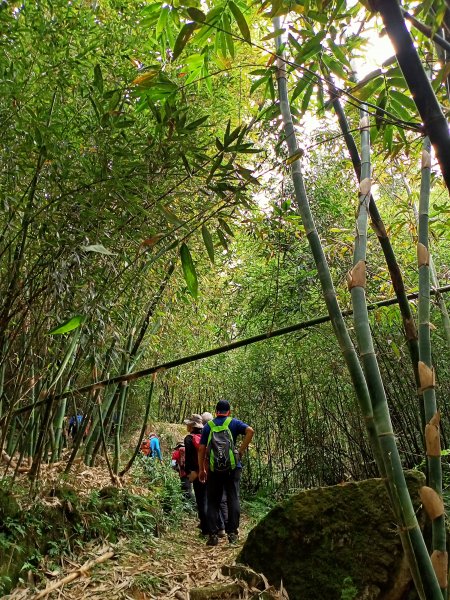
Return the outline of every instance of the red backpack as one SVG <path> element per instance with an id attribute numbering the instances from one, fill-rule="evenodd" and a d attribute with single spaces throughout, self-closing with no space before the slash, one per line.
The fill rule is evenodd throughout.
<path id="1" fill-rule="evenodd" d="M 180 477 L 182 477 L 186 475 L 185 468 L 185 449 L 184 445 L 179 447 L 178 452 L 178 458 L 177 462 L 179 466 Z"/>
<path id="2" fill-rule="evenodd" d="M 194 447 L 198 450 L 200 443 L 201 438 L 201 434 L 199 433 L 195 434 L 191 434 L 191 436 L 193 441 Z"/>
<path id="3" fill-rule="evenodd" d="M 150 441 L 149 439 L 145 439 L 141 442 L 140 451 L 144 456 L 151 456 L 152 452 L 151 451 Z"/>

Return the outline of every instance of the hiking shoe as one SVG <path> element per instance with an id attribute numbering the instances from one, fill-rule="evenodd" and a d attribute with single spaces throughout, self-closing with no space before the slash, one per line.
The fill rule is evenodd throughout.
<path id="1" fill-rule="evenodd" d="M 216 535 L 210 535 L 206 543 L 206 545 L 211 546 L 217 546 L 218 544 L 218 536 Z"/>
<path id="2" fill-rule="evenodd" d="M 239 538 L 237 533 L 229 533 L 228 535 L 228 539 L 230 544 L 235 544 L 237 543 Z"/>
<path id="3" fill-rule="evenodd" d="M 224 529 L 220 529 L 222 530 L 219 530 L 217 534 L 219 538 L 224 538 L 226 535 L 226 533 Z"/>

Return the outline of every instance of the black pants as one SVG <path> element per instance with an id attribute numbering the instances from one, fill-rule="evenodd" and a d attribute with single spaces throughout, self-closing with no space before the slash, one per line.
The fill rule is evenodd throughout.
<path id="1" fill-rule="evenodd" d="M 188 476 L 182 476 L 184 477 L 180 477 L 181 488 L 183 497 L 185 500 L 194 502 L 193 501 L 192 490 L 192 485 L 190 481 L 189 480 Z"/>
<path id="2" fill-rule="evenodd" d="M 220 504 L 219 512 L 218 527 L 219 530 L 226 530 L 227 526 L 228 516 L 228 503 L 225 489 L 224 489 L 222 498 Z"/>
<path id="3" fill-rule="evenodd" d="M 207 517 L 209 532 L 211 534 L 216 534 L 218 529 L 220 506 L 223 498 L 224 490 L 226 494 L 228 509 L 228 517 L 226 525 L 226 533 L 236 533 L 239 527 L 240 515 L 240 507 L 239 492 L 241 469 L 237 468 L 226 472 L 209 472 L 207 482 L 207 499 L 208 503 L 207 510 Z"/>
<path id="4" fill-rule="evenodd" d="M 206 484 L 199 481 L 199 479 L 195 479 L 193 483 L 194 492 L 197 506 L 198 516 L 200 520 L 200 524 L 201 532 L 205 534 L 209 533 L 207 518 L 207 493 Z"/>

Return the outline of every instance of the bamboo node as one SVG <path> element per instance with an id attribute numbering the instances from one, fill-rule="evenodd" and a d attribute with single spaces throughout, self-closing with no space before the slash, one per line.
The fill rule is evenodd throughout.
<path id="1" fill-rule="evenodd" d="M 447 552 L 442 551 L 438 550 L 434 550 L 431 556 L 431 560 L 439 585 L 442 589 L 446 589 L 448 585 L 448 580 L 447 576 L 448 568 L 448 556 Z"/>
<path id="2" fill-rule="evenodd" d="M 422 392 L 426 390 L 435 388 L 435 372 L 434 368 L 426 365 L 423 361 L 419 361 L 418 366 L 419 377 L 421 386 L 420 391 Z"/>
<path id="3" fill-rule="evenodd" d="M 431 153 L 424 149 L 422 150 L 421 163 L 421 167 L 422 169 L 427 168 L 431 168 Z"/>
<path id="4" fill-rule="evenodd" d="M 347 273 L 347 279 L 348 289 L 350 290 L 355 287 L 362 287 L 364 290 L 366 286 L 366 266 L 365 261 L 361 260 L 353 267 L 353 269 Z"/>
<path id="5" fill-rule="evenodd" d="M 425 431 L 426 453 L 428 457 L 440 458 L 441 454 L 441 449 L 439 429 L 439 421 L 436 422 L 435 416 L 439 414 L 437 412 L 436 414 L 425 427 Z"/>
<path id="6" fill-rule="evenodd" d="M 370 194 L 371 190 L 371 178 L 364 178 L 360 183 L 359 188 L 360 194 L 366 196 Z"/>
<path id="7" fill-rule="evenodd" d="M 410 319 L 405 319 L 404 322 L 405 333 L 408 340 L 413 340 L 417 339 L 417 332 L 414 320 L 412 318 Z"/>
<path id="8" fill-rule="evenodd" d="M 436 412 L 431 419 L 430 418 L 429 424 L 433 426 L 438 427 L 440 426 L 440 413 L 441 412 L 437 411 Z"/>
<path id="9" fill-rule="evenodd" d="M 429 265 L 429 254 L 428 250 L 425 245 L 419 242 L 417 245 L 417 249 L 418 267 L 427 266 Z"/>
<path id="10" fill-rule="evenodd" d="M 428 516 L 432 521 L 444 514 L 444 507 L 443 500 L 435 490 L 427 486 L 422 486 L 419 491 L 420 498 L 424 508 Z"/>
<path id="11" fill-rule="evenodd" d="M 365 131 L 369 130 L 369 119 L 367 115 L 366 115 L 360 119 L 360 127 L 361 131 Z"/>
<path id="12" fill-rule="evenodd" d="M 381 220 L 377 222 L 374 221 L 374 220 L 370 220 L 370 225 L 372 229 L 379 238 L 386 238 L 387 236 L 387 232 L 383 222 Z"/>

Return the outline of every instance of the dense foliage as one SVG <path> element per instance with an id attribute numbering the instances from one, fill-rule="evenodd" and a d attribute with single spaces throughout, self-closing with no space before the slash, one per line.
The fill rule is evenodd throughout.
<path id="1" fill-rule="evenodd" d="M 368 51 L 380 32 L 380 21 L 370 7 L 338 0 L 305 2 L 173 2 L 118 2 L 74 3 L 60 1 L 27 3 L 3 2 L 0 13 L 1 206 L 3 221 L 0 243 L 0 394 L 4 459 L 16 467 L 29 460 L 32 480 L 38 479 L 41 462 L 60 458 L 68 416 L 81 412 L 92 425 L 86 444 L 80 431 L 67 470 L 81 447 L 87 463 L 109 447 L 113 450 L 112 475 L 124 468 L 122 431 L 135 432 L 148 398 L 149 379 L 94 389 L 85 394 L 67 393 L 87 384 L 325 314 L 326 309 L 289 177 L 290 165 L 301 156 L 311 206 L 341 306 L 351 306 L 345 278 L 351 268 L 357 182 L 342 133 L 332 111 L 332 99 L 340 98 L 355 136 L 359 127 L 359 107 L 363 101 L 370 112 L 374 192 L 409 293 L 418 289 L 415 253 L 422 125 L 409 89 L 408 77 L 393 58 L 380 65 Z M 235 412 L 258 430 L 247 471 L 246 488 L 282 490 L 359 478 L 376 472 L 350 382 L 329 324 L 157 375 L 149 417 L 179 422 L 188 411 L 211 409 L 219 396 L 231 398 Z M 371 312 L 371 322 L 392 417 L 405 466 L 423 463 L 423 423 L 399 309 L 391 306 Z M 437 167 L 433 162 L 429 245 L 435 261 L 435 287 L 449 282 L 450 204 Z M 288 158 L 276 90 L 275 35 L 282 35 L 290 82 L 290 102 L 302 151 Z M 431 316 L 438 403 L 443 415 L 443 443 L 447 448 L 448 344 L 441 321 L 442 297 Z M 368 302 L 393 297 L 393 281 L 373 235 L 368 242 Z M 434 91 L 446 111 L 448 104 L 442 49 L 416 29 L 412 30 L 421 53 L 436 57 L 427 63 Z M 415 14 L 435 31 L 448 18 L 444 2 L 420 5 Z M 271 18 L 281 17 L 282 28 L 274 33 Z"/>

